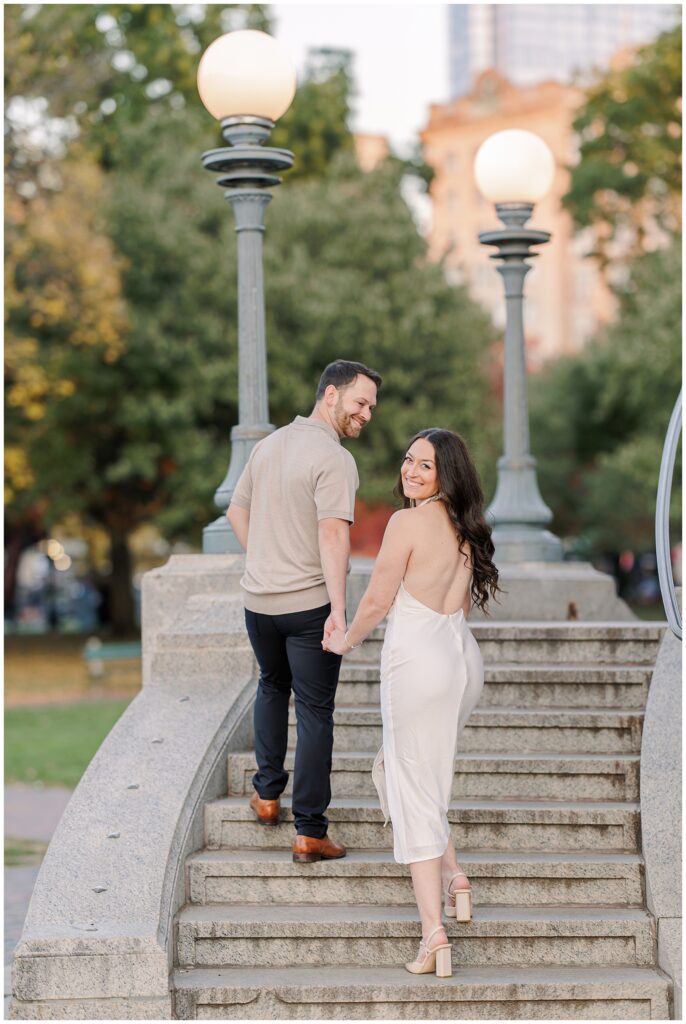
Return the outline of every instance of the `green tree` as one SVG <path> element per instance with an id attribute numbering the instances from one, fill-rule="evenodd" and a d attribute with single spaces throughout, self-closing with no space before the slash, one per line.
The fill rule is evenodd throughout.
<path id="1" fill-rule="evenodd" d="M 142 122 L 152 106 L 171 113 L 181 108 L 202 109 L 196 86 L 197 64 L 201 53 L 220 33 L 244 27 L 269 31 L 269 18 L 262 5 L 238 4 L 13 4 L 4 6 L 5 44 L 5 95 L 8 102 L 20 97 L 24 104 L 33 100 L 45 119 L 63 119 L 67 137 L 76 131 L 106 170 L 119 164 L 119 135 L 122 124 Z M 21 116 L 16 130 L 21 133 Z"/>
<path id="2" fill-rule="evenodd" d="M 532 382 L 532 424 L 542 488 L 554 508 L 556 528 L 565 535 L 582 534 L 595 553 L 617 551 L 626 546 L 639 550 L 653 547 L 656 490 L 664 436 L 679 388 L 681 323 L 681 241 L 678 237 L 668 249 L 646 254 L 633 263 L 629 279 L 621 292 L 618 319 L 578 357 L 562 360 Z M 677 472 L 672 511 L 673 526 L 679 523 L 679 496 Z"/>
<path id="3" fill-rule="evenodd" d="M 425 242 L 417 232 L 408 208 L 399 192 L 403 165 L 389 160 L 371 174 L 361 173 L 350 157 L 340 155 L 326 179 L 297 183 L 276 197 L 269 214 L 265 250 L 271 419 L 279 425 L 310 406 L 322 366 L 336 358 L 359 359 L 378 369 L 385 379 L 373 424 L 353 449 L 361 474 L 361 499 L 389 502 L 401 455 L 411 434 L 429 425 L 441 425 L 463 432 L 482 467 L 491 465 L 497 440 L 488 424 L 494 420 L 487 373 L 494 333 L 486 316 L 469 298 L 466 289 L 447 286 L 441 266 L 428 262 Z M 484 483 L 489 488 L 493 482 L 487 469 Z"/>
<path id="4" fill-rule="evenodd" d="M 663 34 L 654 42 L 640 49 L 631 64 L 605 72 L 590 88 L 573 124 L 580 141 L 578 164 L 571 169 L 571 185 L 564 202 L 579 227 L 595 227 L 599 256 L 606 262 L 609 243 L 619 235 L 633 239 L 631 253 L 634 258 L 642 252 L 645 233 L 651 223 L 671 233 L 680 228 L 682 130 L 681 125 L 681 26 Z"/>
<path id="5" fill-rule="evenodd" d="M 198 160 L 202 150 L 219 142 L 217 126 L 200 105 L 195 82 L 198 54 L 220 32 L 240 27 L 270 28 L 260 5 L 136 5 L 6 5 L 6 202 L 10 210 L 6 264 L 8 279 L 7 390 L 10 413 L 6 459 L 7 539 L 5 593 L 11 603 L 19 555 L 64 515 L 78 511 L 84 526 L 100 522 L 112 538 L 113 610 L 118 629 L 131 628 L 129 532 L 160 509 L 159 525 L 171 536 L 198 529 L 211 507 L 207 487 L 217 483 L 226 458 L 221 445 L 236 414 L 227 390 L 215 399 L 218 381 L 230 375 L 232 357 L 225 338 L 230 310 L 216 268 L 233 244 L 229 211 L 211 208 L 211 185 Z M 345 122 L 350 73 L 347 55 L 328 54 L 312 60 L 281 144 L 302 146 L 299 174 L 321 173 L 336 149 L 353 145 Z M 103 343 L 116 319 L 103 295 L 115 269 L 121 284 L 118 312 L 135 326 L 126 341 L 126 360 L 103 374 L 102 351 L 81 349 L 74 365 L 74 340 L 96 323 Z M 67 458 L 64 437 L 82 436 L 82 459 Z M 59 325 L 39 316 L 60 295 Z M 204 344 L 191 361 L 188 341 L 202 331 Z M 178 171 L 168 189 L 163 188 L 171 165 Z M 106 417 L 91 430 L 94 407 Z M 24 314 L 32 316 L 32 334 L 25 332 Z M 218 363 L 212 364 L 212 341 L 217 341 Z M 101 275 L 100 288 L 83 280 Z M 98 165 L 109 174 L 96 183 Z M 177 409 L 165 389 L 177 395 Z"/>
<path id="6" fill-rule="evenodd" d="M 143 123 L 149 112 L 158 110 L 167 116 L 184 109 L 189 117 L 200 117 L 205 132 L 203 148 L 221 144 L 219 128 L 203 108 L 197 91 L 196 76 L 200 53 L 221 33 L 245 27 L 270 32 L 271 24 L 265 5 L 111 4 L 40 5 L 5 5 L 5 94 L 8 100 L 7 128 L 9 167 L 18 181 L 34 179 L 46 152 L 28 137 L 26 118 L 39 119 L 53 146 L 77 136 L 107 171 L 121 167 L 120 137 L 126 125 Z M 292 105 L 277 125 L 268 144 L 293 149 L 297 157 L 289 179 L 324 174 L 332 157 L 340 150 L 352 151 L 353 143 L 348 124 L 352 91 L 352 56 L 349 51 L 323 48 L 311 50 Z"/>
<path id="7" fill-rule="evenodd" d="M 151 114 L 152 122 L 130 127 L 120 140 L 121 148 L 139 153 L 139 167 L 108 176 L 108 197 L 79 193 L 78 169 L 63 163 L 64 189 L 54 194 L 56 203 L 72 192 L 71 219 L 78 222 L 82 203 L 90 216 L 102 203 L 102 239 L 116 255 L 127 328 L 122 351 L 108 362 L 99 346 L 75 346 L 67 336 L 56 337 L 41 328 L 36 362 L 41 363 L 41 351 L 51 350 L 52 360 L 43 364 L 52 391 L 45 396 L 42 417 L 32 430 L 20 423 L 16 441 L 25 453 L 33 482 L 27 494 L 50 494 L 50 523 L 76 512 L 85 525 L 99 524 L 107 531 L 111 545 L 113 626 L 122 633 L 132 629 L 130 533 L 143 522 L 157 522 L 169 537 L 192 533 L 197 541 L 200 526 L 209 519 L 212 492 L 225 468 L 228 420 L 226 408 L 229 318 L 236 313 L 225 300 L 226 278 L 220 269 L 226 250 L 234 247 L 228 210 L 211 211 L 211 182 L 197 160 L 197 129 L 181 115 L 170 133 L 170 117 Z M 30 310 L 34 289 L 42 299 L 42 282 L 16 268 L 17 308 Z M 74 264 L 96 277 L 100 268 L 89 260 L 91 239 L 69 241 Z M 52 381 L 67 377 L 72 391 L 57 398 Z M 64 266 L 54 266 L 54 276 L 66 292 Z M 65 300 L 65 320 L 79 311 Z M 25 258 L 30 266 L 37 254 L 33 246 Z M 215 414 L 214 396 L 224 415 Z M 107 326 L 107 309 L 100 312 Z"/>
<path id="8" fill-rule="evenodd" d="M 299 84 L 292 105 L 277 124 L 270 138 L 269 145 L 291 149 L 295 155 L 295 163 L 285 179 L 286 184 L 310 177 L 320 177 L 326 174 L 332 160 L 338 152 L 353 152 L 353 139 L 348 124 L 353 86 L 352 55 L 349 51 L 321 48 L 310 50 L 303 78 Z"/>
<path id="9" fill-rule="evenodd" d="M 59 173 L 53 168 L 54 179 L 62 178 L 60 187 L 25 200 L 12 187 L 6 188 L 5 281 L 5 516 L 7 544 L 5 574 L 6 600 L 11 604 L 18 561 L 23 548 L 34 543 L 68 510 L 81 505 L 81 495 L 76 490 L 65 499 L 59 486 L 53 491 L 49 480 L 70 476 L 81 431 L 87 435 L 93 420 L 82 388 L 84 368 L 103 375 L 123 357 L 129 324 L 122 292 L 123 262 L 104 231 L 103 205 L 106 193 L 104 177 L 97 165 L 84 159 L 74 165 L 64 162 Z M 74 403 L 85 404 L 83 421 L 78 432 L 56 428 L 68 408 Z"/>

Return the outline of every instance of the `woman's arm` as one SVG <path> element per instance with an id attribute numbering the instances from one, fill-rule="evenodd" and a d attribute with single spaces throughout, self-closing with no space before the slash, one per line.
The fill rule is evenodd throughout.
<path id="1" fill-rule="evenodd" d="M 353 646 L 357 646 L 386 615 L 389 610 L 404 575 L 412 549 L 412 534 L 409 520 L 410 510 L 401 510 L 393 514 L 388 523 L 369 584 L 361 600 L 352 623 L 347 632 L 347 644 L 343 638 L 343 631 L 336 630 L 325 644 L 326 648 L 337 653 L 345 653 Z"/>

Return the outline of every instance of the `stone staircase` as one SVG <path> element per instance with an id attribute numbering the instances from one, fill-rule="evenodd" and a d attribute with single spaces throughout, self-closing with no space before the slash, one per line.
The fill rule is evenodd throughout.
<path id="1" fill-rule="evenodd" d="M 290 849 L 294 832 L 287 788 L 282 825 L 261 829 L 246 805 L 255 766 L 252 752 L 228 753 L 228 796 L 205 806 L 205 848 L 188 858 L 185 903 L 178 915 L 174 980 L 175 1017 L 185 1019 L 669 1019 L 670 981 L 656 966 L 654 922 L 646 910 L 640 836 L 639 765 L 643 709 L 663 625 L 582 623 L 473 624 L 486 666 L 485 692 L 461 739 L 449 816 L 459 858 L 474 884 L 474 920 L 468 925 L 447 924 L 454 943 L 452 979 L 408 975 L 401 964 L 415 955 L 420 932 L 408 869 L 392 859 L 391 826 L 385 828 L 369 771 L 381 741 L 378 670 L 382 628 L 343 662 L 337 698 L 330 833 L 349 847 L 346 859 L 305 865 L 292 863 Z M 291 749 L 295 738 L 295 719 L 291 712 Z"/>

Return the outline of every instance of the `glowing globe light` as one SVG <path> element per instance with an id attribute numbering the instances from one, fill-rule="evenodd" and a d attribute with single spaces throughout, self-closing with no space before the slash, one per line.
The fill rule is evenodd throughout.
<path id="1" fill-rule="evenodd" d="M 547 145 L 540 137 L 529 131 L 517 129 L 508 129 L 493 134 L 480 147 L 475 157 L 474 170 L 477 187 L 484 197 L 494 203 L 527 203 L 534 204 L 542 199 L 551 189 L 555 172 L 555 162 L 552 153 Z"/>
<path id="2" fill-rule="evenodd" d="M 229 117 L 246 116 L 259 117 L 275 121 L 286 112 L 293 99 L 296 87 L 296 72 L 288 53 L 272 36 L 256 30 L 242 30 L 224 34 L 212 42 L 201 58 L 197 78 L 199 94 L 206 109 L 219 120 Z"/>

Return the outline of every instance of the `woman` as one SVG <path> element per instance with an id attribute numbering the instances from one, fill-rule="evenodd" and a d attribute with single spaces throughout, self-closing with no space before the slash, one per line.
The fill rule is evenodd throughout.
<path id="1" fill-rule="evenodd" d="M 350 652 L 389 614 L 381 660 L 381 698 L 384 745 L 375 763 L 375 778 L 384 810 L 387 801 L 394 832 L 394 858 L 400 863 L 409 863 L 422 927 L 422 940 L 416 960 L 404 966 L 411 972 L 451 976 L 451 946 L 441 922 L 441 895 L 444 890 L 446 915 L 461 921 L 471 920 L 471 888 L 457 861 L 447 818 L 452 786 L 457 739 L 480 696 L 483 685 L 483 667 L 479 649 L 465 621 L 473 603 L 484 610 L 498 589 L 498 573 L 492 561 L 494 548 L 483 512 L 483 496 L 478 477 L 462 437 L 448 430 L 433 428 L 419 432 L 411 441 L 403 462 L 396 491 L 405 507 L 391 516 L 367 591 L 347 632 L 336 630 L 322 641 L 325 648 L 341 655 Z"/>

